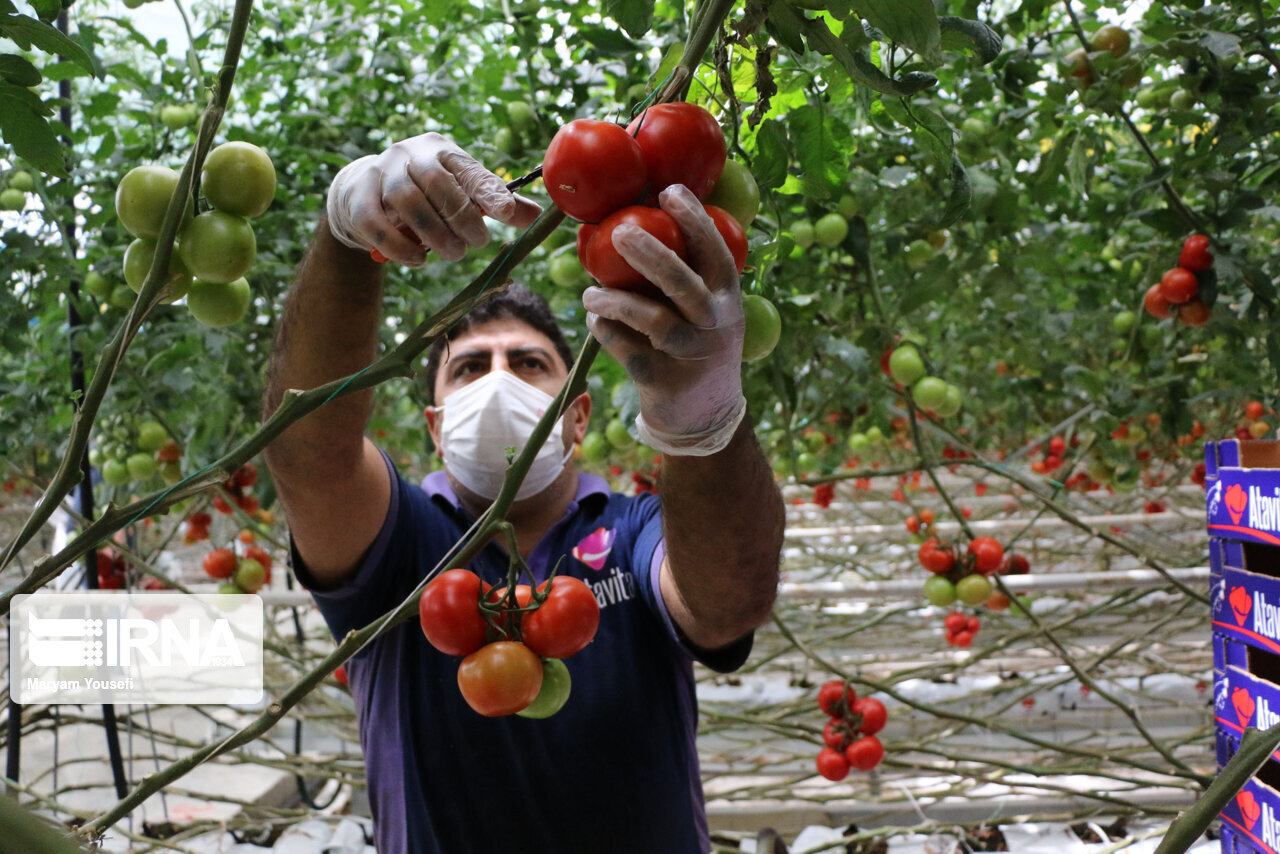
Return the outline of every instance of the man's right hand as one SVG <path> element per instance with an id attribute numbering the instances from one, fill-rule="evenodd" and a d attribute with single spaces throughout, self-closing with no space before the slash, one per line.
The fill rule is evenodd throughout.
<path id="1" fill-rule="evenodd" d="M 345 166 L 335 178 L 328 192 L 327 217 L 331 233 L 341 244 L 367 253 L 375 248 L 387 258 L 412 267 L 423 264 L 428 250 L 437 251 L 445 260 L 461 260 L 468 246 L 477 247 L 486 244 L 490 236 L 483 220 L 484 215 L 517 228 L 527 228 L 541 212 L 538 204 L 509 192 L 503 181 L 447 138 L 432 132 L 397 142 L 379 154 L 363 157 Z M 399 232 L 402 225 L 417 235 L 420 245 Z"/>

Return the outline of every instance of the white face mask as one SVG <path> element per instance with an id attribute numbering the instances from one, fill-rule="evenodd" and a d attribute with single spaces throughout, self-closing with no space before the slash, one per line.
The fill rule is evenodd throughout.
<path id="1" fill-rule="evenodd" d="M 512 462 L 526 444 L 541 416 L 554 403 L 551 396 L 504 370 L 495 370 L 448 395 L 437 410 L 441 412 L 440 444 L 446 469 L 465 487 L 478 496 L 492 501 L 498 496 L 509 467 L 509 449 L 513 449 Z M 562 417 L 553 426 L 549 436 L 539 451 L 516 494 L 517 501 L 538 494 L 559 476 L 572 453 L 564 451 Z"/>

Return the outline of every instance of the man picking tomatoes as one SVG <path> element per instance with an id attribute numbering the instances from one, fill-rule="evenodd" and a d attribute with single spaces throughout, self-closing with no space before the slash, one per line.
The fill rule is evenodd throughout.
<path id="1" fill-rule="evenodd" d="M 687 262 L 635 226 L 619 226 L 611 237 L 615 249 L 669 300 L 592 287 L 583 294 L 590 330 L 628 371 L 641 394 L 640 436 L 663 454 L 660 496 L 623 497 L 597 477 L 575 471 L 571 451 L 586 433 L 591 397 L 579 395 L 540 451 L 508 514 L 520 554 L 540 584 L 552 570 L 586 583 L 601 610 L 593 642 L 564 660 L 574 688 L 562 710 L 545 719 L 477 714 L 458 693 L 459 660 L 430 645 L 417 624 L 402 623 L 351 659 L 345 667 L 356 703 L 380 854 L 521 851 L 692 854 L 710 849 L 694 740 L 697 720 L 692 661 L 726 672 L 742 666 L 774 600 L 784 517 L 782 501 L 746 418 L 740 378 L 744 319 L 737 270 L 724 240 L 694 194 L 677 185 L 663 192 L 658 202 L 683 232 Z M 401 604 L 499 493 L 510 447 L 520 447 L 568 375 L 571 354 L 544 301 L 518 286 L 479 305 L 431 350 L 429 428 L 446 466 L 419 485 L 408 483 L 365 434 L 372 392 L 339 397 L 294 425 L 271 445 L 266 455 L 293 535 L 293 566 L 338 639 Z M 264 408 L 273 412 L 287 389 L 308 389 L 360 370 L 376 357 L 383 267 L 370 259 L 372 248 L 400 264 L 421 265 L 427 249 L 453 261 L 489 239 L 481 212 L 512 226 L 527 227 L 539 212 L 451 141 L 427 133 L 346 166 L 330 188 L 327 210 L 287 300 L 275 343 Z M 467 567 L 489 585 L 504 585 L 510 559 L 495 541 Z M 397 231 L 407 224 L 422 245 Z"/>

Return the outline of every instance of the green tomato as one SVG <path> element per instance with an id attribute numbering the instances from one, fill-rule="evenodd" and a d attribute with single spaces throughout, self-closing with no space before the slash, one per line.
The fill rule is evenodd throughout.
<path id="1" fill-rule="evenodd" d="M 815 228 L 813 224 L 806 220 L 794 222 L 791 229 L 793 239 L 797 247 L 803 249 L 807 249 L 815 242 L 816 236 Z"/>
<path id="2" fill-rule="evenodd" d="M 1095 51 L 1109 51 L 1117 58 L 1121 57 L 1128 53 L 1131 45 L 1131 39 L 1129 33 L 1122 27 L 1112 24 L 1107 24 L 1100 28 L 1094 35 L 1090 43 L 1091 49 Z"/>
<path id="3" fill-rule="evenodd" d="M 169 131 L 176 131 L 186 127 L 191 123 L 192 115 L 186 107 L 175 105 L 167 105 L 160 110 L 160 121 Z"/>
<path id="4" fill-rule="evenodd" d="M 84 290 L 99 300 L 105 300 L 110 297 L 113 287 L 112 283 L 106 277 L 95 271 L 90 270 L 86 275 L 84 282 Z"/>
<path id="5" fill-rule="evenodd" d="M 245 217 L 218 210 L 213 210 L 196 216 L 183 232 L 181 244 L 181 257 L 187 268 L 194 277 L 209 282 L 226 284 L 244 276 L 256 261 L 256 239 L 252 226 Z"/>
<path id="6" fill-rule="evenodd" d="M 597 431 L 591 431 L 584 436 L 581 446 L 583 459 L 593 462 L 603 461 L 608 456 L 610 445 L 604 434 Z"/>
<path id="7" fill-rule="evenodd" d="M 260 147 L 244 141 L 233 141 L 216 146 L 207 156 L 202 169 L 201 189 L 208 201 L 219 211 L 239 217 L 252 218 L 265 212 L 273 201 L 277 185 L 276 173 L 270 156 Z"/>
<path id="8" fill-rule="evenodd" d="M 171 168 L 155 165 L 146 165 L 133 168 L 121 180 L 115 193 L 115 206 L 117 215 L 123 227 L 136 238 L 154 241 L 160 236 L 161 226 L 169 203 L 178 185 L 179 173 Z M 187 210 L 179 227 L 180 232 L 190 223 L 194 205 Z"/>
<path id="9" fill-rule="evenodd" d="M 1169 105 L 1172 110 L 1188 110 L 1194 107 L 1195 103 L 1195 96 L 1188 90 L 1183 88 L 1175 91 L 1171 96 L 1169 100 Z"/>
<path id="10" fill-rule="evenodd" d="M 35 189 L 35 182 L 33 177 L 29 172 L 19 170 L 11 173 L 7 182 L 9 187 L 24 192 L 33 192 Z"/>
<path id="11" fill-rule="evenodd" d="M 775 348 L 780 338 L 781 326 L 781 318 L 776 306 L 766 298 L 752 294 L 743 297 L 743 307 L 745 322 L 742 359 L 746 362 L 756 361 L 767 357 Z"/>
<path id="12" fill-rule="evenodd" d="M 926 368 L 918 349 L 910 344 L 897 347 L 891 354 L 889 361 L 889 370 L 894 381 L 906 387 L 910 386 L 926 374 Z"/>
<path id="13" fill-rule="evenodd" d="M 935 256 L 935 250 L 929 242 L 921 238 L 910 243 L 906 249 L 906 258 L 908 266 L 912 269 L 922 269 Z"/>
<path id="14" fill-rule="evenodd" d="M 128 482 L 130 478 L 130 473 L 125 461 L 120 459 L 108 459 L 103 464 L 101 468 L 102 477 L 105 482 L 114 486 L 119 486 Z"/>
<path id="15" fill-rule="evenodd" d="M 559 659 L 542 658 L 543 680 L 538 695 L 530 705 L 515 714 L 532 719 L 545 719 L 557 713 L 566 703 L 571 691 L 571 678 L 567 666 Z"/>
<path id="16" fill-rule="evenodd" d="M 727 159 L 721 174 L 704 204 L 722 208 L 737 220 L 744 230 L 748 229 L 756 217 L 760 204 L 760 194 L 757 182 L 748 168 L 735 160 Z"/>
<path id="17" fill-rule="evenodd" d="M 228 283 L 220 283 L 208 282 L 198 279 L 192 281 L 187 298 L 187 306 L 193 317 L 203 325 L 216 328 L 228 326 L 238 322 L 246 315 L 252 299 L 251 288 L 246 278 L 242 277 Z"/>
<path id="18" fill-rule="evenodd" d="M 510 102 L 507 106 L 507 113 L 511 128 L 517 131 L 524 131 L 533 126 L 536 120 L 536 116 L 532 107 L 526 101 L 518 100 Z"/>
<path id="19" fill-rule="evenodd" d="M 977 605 L 985 603 L 990 597 L 993 590 L 993 585 L 987 577 L 979 573 L 974 573 L 962 578 L 954 585 L 958 599 L 966 605 Z"/>
<path id="20" fill-rule="evenodd" d="M 168 439 L 168 434 L 163 425 L 155 421 L 146 421 L 139 425 L 137 439 L 138 448 L 142 451 L 154 453 L 164 446 Z"/>
<path id="21" fill-rule="evenodd" d="M 836 211 L 847 220 L 852 218 L 860 212 L 860 205 L 858 199 L 851 194 L 846 193 L 840 197 L 836 204 Z"/>
<path id="22" fill-rule="evenodd" d="M 520 152 L 520 142 L 515 132 L 510 128 L 503 127 L 498 129 L 494 136 L 494 145 L 497 150 L 508 155 L 514 155 Z"/>
<path id="23" fill-rule="evenodd" d="M 940 250 L 945 247 L 949 237 L 947 230 L 930 230 L 926 236 L 928 243 L 936 250 Z"/>
<path id="24" fill-rule="evenodd" d="M 167 485 L 173 485 L 179 483 L 183 477 L 181 467 L 181 463 L 177 461 L 173 461 L 160 464 L 160 473 L 162 478 Z"/>
<path id="25" fill-rule="evenodd" d="M 112 290 L 108 302 L 109 306 L 115 308 L 128 309 L 135 303 L 135 292 L 126 284 L 118 284 Z"/>
<path id="26" fill-rule="evenodd" d="M 553 283 L 560 287 L 576 289 L 585 284 L 587 280 L 587 274 L 573 251 L 566 251 L 552 256 L 549 263 L 549 275 Z"/>
<path id="27" fill-rule="evenodd" d="M 859 432 L 854 432 L 849 435 L 847 442 L 848 450 L 858 453 L 867 451 L 871 446 L 871 442 L 865 433 Z"/>
<path id="28" fill-rule="evenodd" d="M 10 187 L 0 192 L 0 210 L 11 211 L 20 211 L 24 209 L 26 204 L 26 195 L 23 191 Z"/>
<path id="29" fill-rule="evenodd" d="M 123 263 L 124 278 L 129 288 L 135 293 L 140 293 L 153 264 L 157 247 L 154 241 L 139 238 L 133 241 L 126 250 Z M 167 279 L 161 290 L 161 300 L 166 303 L 172 303 L 186 294 L 191 284 L 191 278 L 176 246 L 170 254 Z"/>
<path id="30" fill-rule="evenodd" d="M 257 593 L 266 582 L 266 570 L 259 561 L 249 558 L 245 558 L 238 561 L 233 578 L 235 586 L 244 593 Z"/>
<path id="31" fill-rule="evenodd" d="M 949 606 L 957 600 L 956 586 L 943 575 L 933 575 L 925 581 L 923 588 L 923 594 L 930 604 L 941 607 Z"/>
<path id="32" fill-rule="evenodd" d="M 155 476 L 158 470 L 158 465 L 151 453 L 140 452 L 130 455 L 125 461 L 128 472 L 131 478 L 137 481 L 146 481 Z"/>
<path id="33" fill-rule="evenodd" d="M 973 116 L 969 116 L 964 119 L 961 125 L 961 132 L 963 136 L 975 139 L 986 135 L 987 131 L 987 126 L 985 122 L 979 118 Z"/>
<path id="34" fill-rule="evenodd" d="M 818 453 L 825 449 L 827 445 L 827 441 L 825 435 L 820 431 L 815 430 L 804 435 L 803 439 L 806 446 L 811 452 Z"/>
<path id="35" fill-rule="evenodd" d="M 613 448 L 623 450 L 631 447 L 634 443 L 625 423 L 619 418 L 614 418 L 607 423 L 605 430 L 605 438 Z"/>
<path id="36" fill-rule="evenodd" d="M 796 459 L 796 468 L 799 475 L 804 476 L 816 473 L 820 467 L 820 462 L 817 456 L 810 452 L 806 451 L 799 454 Z"/>
<path id="37" fill-rule="evenodd" d="M 925 376 L 916 381 L 911 390 L 912 398 L 917 406 L 925 410 L 935 411 L 943 405 L 946 400 L 948 384 L 940 378 L 931 376 Z"/>
<path id="38" fill-rule="evenodd" d="M 1151 348 L 1161 343 L 1163 339 L 1163 332 L 1155 323 L 1142 326 L 1141 333 L 1143 343 L 1146 347 Z"/>
<path id="39" fill-rule="evenodd" d="M 1128 333 L 1132 328 L 1136 320 L 1136 316 L 1134 312 L 1129 310 L 1123 310 L 1114 315 L 1112 321 L 1112 328 L 1113 332 L 1123 335 Z"/>
<path id="40" fill-rule="evenodd" d="M 864 432 L 869 442 L 874 445 L 882 443 L 885 438 L 883 433 L 877 425 L 874 425 Z"/>
<path id="41" fill-rule="evenodd" d="M 848 233 L 848 221 L 838 213 L 832 212 L 821 217 L 814 225 L 815 239 L 824 246 L 833 247 L 837 246 L 844 240 Z"/>
<path id="42" fill-rule="evenodd" d="M 935 411 L 938 416 L 942 418 L 948 418 L 958 414 L 963 405 L 963 397 L 958 387 L 950 383 L 946 383 L 946 395 L 943 402 Z"/>

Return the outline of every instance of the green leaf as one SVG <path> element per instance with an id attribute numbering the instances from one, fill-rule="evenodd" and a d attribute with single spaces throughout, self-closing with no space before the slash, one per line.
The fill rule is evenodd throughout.
<path id="1" fill-rule="evenodd" d="M 649 78 L 649 86 L 651 91 L 665 80 L 675 69 L 683 58 L 684 44 L 679 42 L 671 45 L 664 54 L 657 68 Z"/>
<path id="2" fill-rule="evenodd" d="M 884 32 L 887 36 L 914 51 L 930 63 L 937 63 L 940 59 L 940 24 L 933 0 L 853 0 L 851 7 L 871 25 Z"/>
<path id="3" fill-rule="evenodd" d="M 0 55 L 0 78 L 19 87 L 32 87 L 38 85 L 42 79 L 40 72 L 25 58 L 14 55 Z"/>
<path id="4" fill-rule="evenodd" d="M 752 164 L 753 175 L 761 189 L 776 189 L 786 180 L 789 161 L 788 144 L 785 130 L 777 119 L 767 119 L 761 125 L 756 137 L 757 154 Z"/>
<path id="5" fill-rule="evenodd" d="M 1036 174 L 1031 188 L 1038 193 L 1051 193 L 1061 178 L 1073 145 L 1079 132 L 1070 129 L 1064 136 L 1058 138 L 1049 153 L 1045 155 Z"/>
<path id="6" fill-rule="evenodd" d="M 769 6 L 766 24 L 768 30 L 777 40 L 781 44 L 797 54 L 803 54 L 805 50 L 804 41 L 801 34 L 803 19 L 783 0 L 779 0 Z"/>
<path id="7" fill-rule="evenodd" d="M 598 53 L 615 57 L 634 57 L 639 49 L 637 45 L 617 30 L 595 26 L 579 29 L 578 35 L 592 46 Z"/>
<path id="8" fill-rule="evenodd" d="M 637 38 L 648 32 L 652 23 L 654 7 L 654 0 L 604 0 L 604 12 L 615 20 L 632 36 Z"/>
<path id="9" fill-rule="evenodd" d="M 92 74 L 94 69 L 93 61 L 84 48 L 55 28 L 37 20 L 19 15 L 8 14 L 0 16 L 0 33 L 14 40 L 22 49 L 27 50 L 33 45 L 48 53 L 60 56 L 77 63 Z"/>
<path id="10" fill-rule="evenodd" d="M 35 10 L 37 14 L 42 21 L 49 22 L 54 21 L 61 10 L 62 6 L 61 0 L 29 0 L 30 4 Z"/>
<path id="11" fill-rule="evenodd" d="M 949 226 L 960 220 L 970 209 L 972 202 L 972 190 L 967 172 L 959 157 L 953 153 L 952 157 L 951 172 L 952 186 L 947 205 L 937 223 L 937 227 L 941 228 Z"/>
<path id="12" fill-rule="evenodd" d="M 951 16 L 941 16 L 939 20 L 941 31 L 941 47 L 947 50 L 970 50 L 976 54 L 982 64 L 987 64 L 995 60 L 1000 54 L 1002 46 L 1000 36 L 990 27 L 982 22 Z"/>
<path id="13" fill-rule="evenodd" d="M 841 183 L 846 159 L 845 153 L 838 145 L 838 140 L 847 140 L 850 135 L 839 127 L 837 120 L 829 114 L 824 114 L 817 106 L 805 105 L 792 111 L 787 117 L 793 155 L 800 169 L 800 177 L 808 193 L 820 198 L 828 198 Z"/>
<path id="14" fill-rule="evenodd" d="M 62 156 L 62 147 L 57 136 L 45 118 L 51 111 L 28 89 L 0 82 L 0 135 L 18 154 L 44 173 L 60 177 L 68 176 Z"/>
<path id="15" fill-rule="evenodd" d="M 776 2 L 770 9 L 771 21 L 777 9 L 779 21 L 784 18 L 799 27 L 813 49 L 825 55 L 830 55 L 841 64 L 853 79 L 881 93 L 901 97 L 909 97 L 938 83 L 934 75 L 922 72 L 909 72 L 896 79 L 890 78 L 861 53 L 853 51 L 830 30 L 824 20 L 819 18 L 804 20 L 790 7 Z"/>

